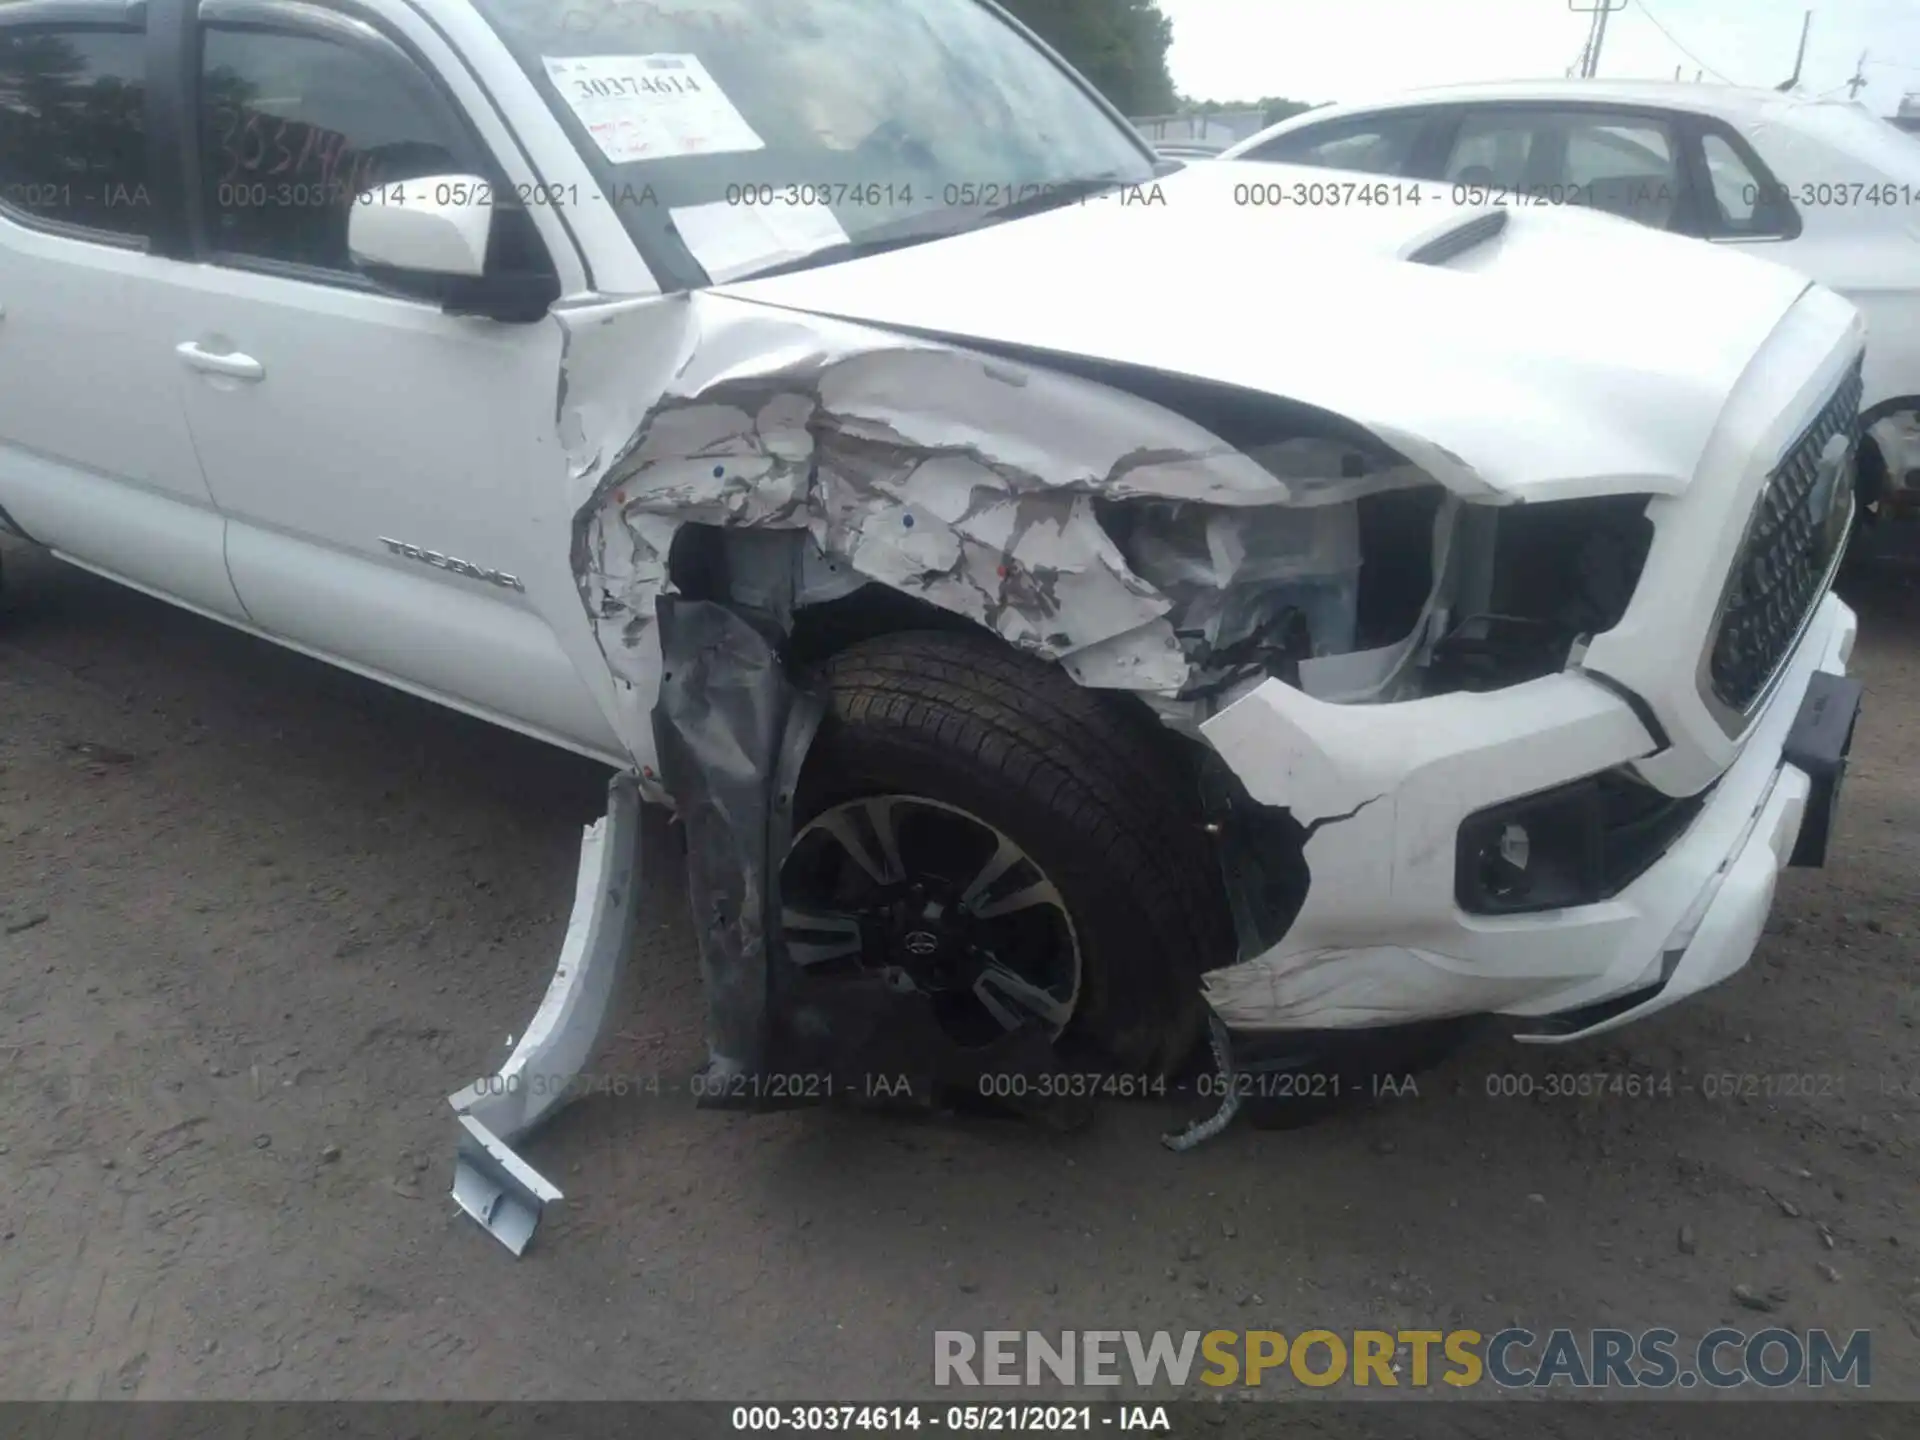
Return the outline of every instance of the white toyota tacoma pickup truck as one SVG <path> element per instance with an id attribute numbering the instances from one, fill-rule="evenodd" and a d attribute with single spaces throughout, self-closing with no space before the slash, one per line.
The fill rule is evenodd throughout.
<path id="1" fill-rule="evenodd" d="M 1165 1073 L 1208 1029 L 1250 1069 L 1350 1040 L 1490 1014 L 1527 1038 L 1565 1041 L 1627 1022 L 1731 975 L 1753 951 L 1782 865 L 1821 861 L 1859 694 L 1844 674 L 1856 622 L 1829 589 L 1848 527 L 1864 329 L 1850 304 L 1785 269 L 1589 212 L 1451 204 L 1442 186 L 1302 170 L 1328 203 L 1276 210 L 1234 203 L 1242 166 L 1169 164 L 1033 35 L 977 0 L 0 0 L 0 524 L 64 559 L 252 633 L 607 762 L 685 815 L 716 1066 L 756 1101 L 811 1098 L 762 1084 L 780 1053 L 1001 1052 L 1009 1038 L 1134 1074 Z"/>

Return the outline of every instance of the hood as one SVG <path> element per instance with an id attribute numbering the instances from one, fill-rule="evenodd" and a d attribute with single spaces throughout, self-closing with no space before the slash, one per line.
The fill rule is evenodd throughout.
<path id="1" fill-rule="evenodd" d="M 1451 204 L 1448 187 L 1280 165 L 1217 162 L 1056 210 L 892 253 L 715 288 L 737 299 L 957 341 L 1168 372 L 1315 405 L 1357 423 L 1444 482 L 1490 487 L 1517 499 L 1686 488 L 1734 384 L 1810 281 L 1784 268 L 1584 209 L 1521 205 L 1463 234 L 1464 247 L 1430 246 L 1489 209 Z"/>

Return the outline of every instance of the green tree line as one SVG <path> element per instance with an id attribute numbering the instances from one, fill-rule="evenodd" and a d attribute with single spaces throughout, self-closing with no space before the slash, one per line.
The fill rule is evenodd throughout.
<path id="1" fill-rule="evenodd" d="M 1127 116 L 1260 108 L 1268 125 L 1312 107 L 1305 103 L 1274 95 L 1246 102 L 1201 101 L 1179 95 L 1171 77 L 1167 58 L 1173 37 L 1171 23 L 1154 0 L 999 0 L 1007 9 L 1056 49 Z"/>

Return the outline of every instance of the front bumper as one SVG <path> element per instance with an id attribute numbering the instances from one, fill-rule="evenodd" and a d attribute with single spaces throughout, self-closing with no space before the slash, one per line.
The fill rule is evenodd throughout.
<path id="1" fill-rule="evenodd" d="M 1659 746 L 1619 690 L 1574 671 L 1493 693 L 1445 695 L 1397 705 L 1347 706 L 1324 703 L 1276 681 L 1266 682 L 1205 724 L 1203 734 L 1259 803 L 1287 807 L 1310 830 L 1305 852 L 1311 880 L 1304 906 L 1278 945 L 1206 977 L 1206 998 L 1229 1029 L 1238 1032 L 1360 1030 L 1488 1012 L 1518 1018 L 1521 1039 L 1564 1043 L 1625 1024 L 1725 978 L 1748 962 L 1770 908 L 1778 870 L 1791 860 L 1814 785 L 1807 772 L 1785 759 L 1790 735 L 1816 672 L 1843 676 L 1857 629 L 1852 610 L 1831 594 L 1821 601 L 1771 699 L 1695 819 L 1658 861 L 1609 901 L 1506 917 L 1469 914 L 1455 900 L 1455 838 L 1465 818 L 1483 808 L 1649 757 Z"/>

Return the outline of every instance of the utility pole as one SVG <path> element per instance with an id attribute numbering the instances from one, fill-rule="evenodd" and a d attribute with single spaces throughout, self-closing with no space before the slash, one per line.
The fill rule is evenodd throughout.
<path id="1" fill-rule="evenodd" d="M 1597 13 L 1590 20 L 1588 32 L 1577 60 L 1566 72 L 1569 77 L 1587 78 L 1591 74 L 1589 63 L 1593 51 L 1595 31 L 1597 27 Z"/>
<path id="2" fill-rule="evenodd" d="M 1590 75 L 1596 75 L 1606 34 L 1608 18 L 1614 7 L 1606 3 L 1601 3 L 1597 13 L 1597 29 L 1590 64 Z M 1620 8 L 1624 8 L 1625 0 L 1620 0 Z"/>
<path id="3" fill-rule="evenodd" d="M 1868 79 L 1864 74 L 1864 66 L 1868 57 L 1868 52 L 1863 50 L 1856 68 L 1856 74 L 1846 83 L 1849 90 L 1849 99 L 1856 99 L 1860 90 L 1870 83 Z"/>
<path id="4" fill-rule="evenodd" d="M 1782 92 L 1788 92 L 1794 89 L 1800 79 L 1808 41 L 1812 11 L 1808 9 L 1803 18 L 1803 26 L 1792 74 L 1789 79 L 1775 88 Z"/>
<path id="5" fill-rule="evenodd" d="M 1587 45 L 1581 57 L 1580 78 L 1591 78 L 1596 75 L 1607 28 L 1607 20 L 1610 15 L 1625 8 L 1627 0 L 1594 0 L 1587 4 L 1578 4 L 1573 0 L 1568 0 L 1569 8 L 1576 13 L 1589 13 L 1592 17 Z"/>

